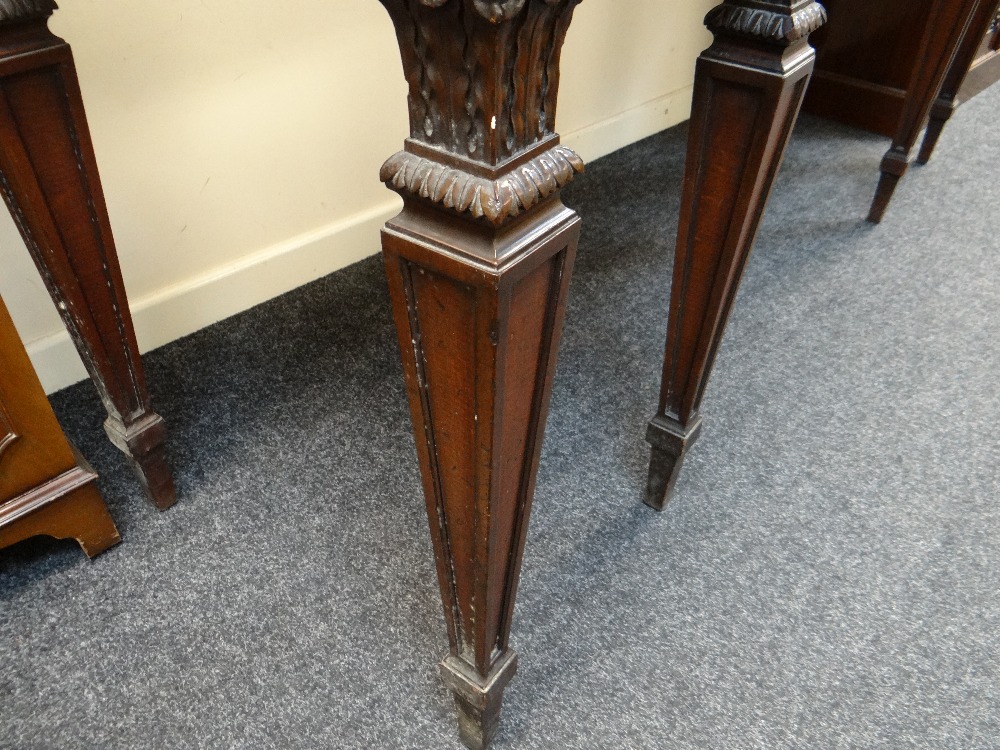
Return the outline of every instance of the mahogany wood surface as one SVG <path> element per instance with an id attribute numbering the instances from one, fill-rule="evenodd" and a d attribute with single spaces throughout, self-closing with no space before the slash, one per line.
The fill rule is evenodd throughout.
<path id="1" fill-rule="evenodd" d="M 660 511 L 666 506 L 686 453 L 701 431 L 700 405 L 738 286 L 812 71 L 815 56 L 807 37 L 826 20 L 822 6 L 811 0 L 781 0 L 766 10 L 752 0 L 728 0 L 709 13 L 706 22 L 716 40 L 698 59 L 670 307 L 659 409 L 647 428 L 647 440 L 652 446 L 646 502 Z"/>
<path id="2" fill-rule="evenodd" d="M 817 52 L 816 68 L 803 105 L 804 111 L 892 137 L 899 124 L 908 87 L 915 68 L 923 59 L 922 42 L 927 31 L 933 0 L 828 0 L 824 4 L 830 14 L 829 22 L 811 38 Z M 1000 78 L 1000 59 L 997 30 L 987 31 L 988 23 L 975 25 L 970 33 L 979 38 L 978 52 L 970 62 L 968 79 L 957 97 L 966 100 Z"/>
<path id="3" fill-rule="evenodd" d="M 892 144 L 881 163 L 881 175 L 868 218 L 870 223 L 879 223 L 884 216 L 899 181 L 908 169 L 912 150 L 921 131 L 927 123 L 931 108 L 942 89 L 945 79 L 955 60 L 961 44 L 982 4 L 993 0 L 934 0 L 930 12 L 928 26 L 921 44 L 921 57 L 909 82 L 901 116 Z"/>
<path id="4" fill-rule="evenodd" d="M 0 549 L 36 535 L 46 535 L 62 539 L 75 539 L 88 556 L 93 557 L 121 540 L 96 486 L 97 476 L 72 449 L 58 424 L 2 300 L 0 300 Z"/>
<path id="5" fill-rule="evenodd" d="M 933 0 L 827 0 L 824 4 L 829 14 L 829 22 L 812 37 L 817 56 L 815 71 L 803 104 L 804 111 L 893 137 L 899 122 L 907 89 L 919 56 L 921 43 L 925 33 Z"/>
<path id="6" fill-rule="evenodd" d="M 0 187 L 12 215 L 108 411 L 105 428 L 112 441 L 127 455 L 150 499 L 162 510 L 175 502 L 176 494 L 165 452 L 166 429 L 162 418 L 152 411 L 70 47 L 48 31 L 46 23 L 55 5 L 51 0 L 0 0 Z"/>
<path id="7" fill-rule="evenodd" d="M 511 622 L 567 293 L 579 232 L 579 218 L 559 200 L 559 190 L 584 168 L 578 156 L 560 144 L 554 130 L 561 47 L 578 0 L 381 0 L 395 24 L 409 93 L 410 135 L 403 149 L 383 166 L 381 178 L 404 198 L 404 209 L 383 229 L 383 249 L 408 391 L 451 649 L 441 666 L 442 678 L 455 695 L 461 738 L 471 748 L 485 748 L 497 730 L 503 691 L 516 670 L 517 654 L 509 645 Z"/>

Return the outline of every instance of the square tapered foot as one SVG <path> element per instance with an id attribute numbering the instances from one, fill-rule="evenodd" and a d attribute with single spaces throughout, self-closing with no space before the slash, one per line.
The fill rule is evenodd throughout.
<path id="1" fill-rule="evenodd" d="M 485 677 L 480 676 L 476 669 L 460 658 L 450 655 L 441 663 L 440 668 L 443 681 L 453 692 L 458 713 L 459 731 L 462 742 L 472 750 L 481 750 L 490 744 L 498 728 L 504 690 L 517 671 L 517 653 L 509 649 L 498 661 Z"/>
<path id="2" fill-rule="evenodd" d="M 868 223 L 877 224 L 881 222 L 890 203 L 899 182 L 908 170 L 909 160 L 907 153 L 893 148 L 884 157 L 881 164 L 881 177 L 867 219 Z"/>
<path id="3" fill-rule="evenodd" d="M 675 420 L 658 414 L 648 425 L 646 439 L 652 447 L 645 503 L 658 511 L 663 511 L 669 500 L 687 452 L 701 433 L 701 418 L 697 417 L 686 427 Z"/>
<path id="4" fill-rule="evenodd" d="M 165 421 L 157 414 L 151 412 L 143 418 L 128 426 L 113 418 L 106 419 L 105 430 L 113 443 L 126 455 L 148 498 L 160 510 L 165 510 L 176 503 L 176 491 L 171 469 L 167 459 L 165 443 L 167 434 Z"/>

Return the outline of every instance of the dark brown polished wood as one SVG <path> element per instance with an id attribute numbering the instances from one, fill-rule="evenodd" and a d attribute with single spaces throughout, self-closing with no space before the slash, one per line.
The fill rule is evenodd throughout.
<path id="1" fill-rule="evenodd" d="M 176 494 L 165 451 L 166 428 L 161 417 L 152 411 L 70 47 L 47 29 L 47 20 L 56 6 L 51 0 L 0 0 L 0 186 L 12 215 L 110 415 L 104 426 L 110 438 L 128 457 L 150 499 L 162 510 L 175 502 Z"/>
<path id="2" fill-rule="evenodd" d="M 934 0 L 828 0 L 824 4 L 829 13 L 829 22 L 810 38 L 817 51 L 816 67 L 803 106 L 803 111 L 873 131 L 891 138 L 896 134 L 911 78 L 925 55 L 921 46 L 926 33 Z M 965 84 L 959 94 L 959 99 L 966 100 L 1000 79 L 1000 31 L 982 29 L 980 42 Z M 969 33 L 974 34 L 975 22 Z"/>
<path id="3" fill-rule="evenodd" d="M 930 159 L 947 122 L 957 108 L 959 94 L 981 51 L 988 34 L 992 30 L 992 39 L 987 44 L 1000 42 L 1000 31 L 997 27 L 1000 20 L 1000 0 L 980 0 L 942 85 L 938 96 L 931 109 L 926 133 L 920 151 L 916 160 L 918 164 L 926 164 Z"/>
<path id="4" fill-rule="evenodd" d="M 404 198 L 404 209 L 383 229 L 383 249 L 408 390 L 450 644 L 440 672 L 456 698 L 461 738 L 470 748 L 486 747 L 498 726 L 503 690 L 516 671 L 517 655 L 508 642 L 568 286 L 579 233 L 579 219 L 559 199 L 559 190 L 584 168 L 581 159 L 560 144 L 554 130 L 561 47 L 578 0 L 381 0 L 395 24 L 409 91 L 410 135 L 403 150 L 387 161 L 380 177 Z"/>
<path id="5" fill-rule="evenodd" d="M 962 40 L 982 2 L 989 0 L 935 0 L 931 8 L 928 26 L 921 45 L 922 55 L 908 86 L 901 118 L 892 145 L 882 160 L 880 179 L 868 218 L 871 223 L 881 223 L 899 181 L 908 169 L 912 150 L 921 131 L 927 123 L 931 108 L 938 96 L 947 74 L 951 68 Z"/>
<path id="6" fill-rule="evenodd" d="M 4 303 L 0 299 L 0 549 L 36 535 L 46 535 L 61 539 L 75 539 L 88 556 L 93 557 L 121 540 L 96 486 L 97 476 L 72 449 L 59 426 L 12 323 Z"/>
<path id="7" fill-rule="evenodd" d="M 738 286 L 813 68 L 814 54 L 807 37 L 826 20 L 822 6 L 812 0 L 781 0 L 763 3 L 752 0 L 728 0 L 710 12 L 705 21 L 716 39 L 698 60 L 671 297 L 664 368 L 658 413 L 649 424 L 646 437 L 652 447 L 646 502 L 660 511 L 666 506 L 686 453 L 701 431 L 700 405 Z"/>

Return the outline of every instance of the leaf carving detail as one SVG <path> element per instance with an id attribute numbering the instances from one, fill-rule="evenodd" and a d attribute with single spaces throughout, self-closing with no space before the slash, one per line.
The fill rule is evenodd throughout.
<path id="1" fill-rule="evenodd" d="M 403 150 L 389 159 L 382 168 L 380 178 L 392 189 L 431 201 L 462 214 L 468 213 L 477 218 L 484 218 L 496 225 L 529 209 L 570 182 L 576 174 L 584 171 L 583 161 L 571 148 L 557 145 L 496 179 L 481 177 Z"/>
<path id="2" fill-rule="evenodd" d="M 511 19 L 521 12 L 528 0 L 473 0 L 473 4 L 481 16 L 492 23 L 497 24 Z M 450 0 L 419 0 L 420 4 L 426 7 L 435 8 L 442 7 Z M 543 0 L 547 5 L 556 5 L 561 0 Z"/>
<path id="3" fill-rule="evenodd" d="M 574 10 L 581 0 L 381 0 L 393 20 L 402 57 L 403 71 L 409 87 L 410 137 L 474 161 L 495 166 L 535 145 L 554 132 L 561 48 Z"/>
<path id="4" fill-rule="evenodd" d="M 821 27 L 828 20 L 825 8 L 816 1 L 801 9 L 787 12 L 781 12 L 734 4 L 723 4 L 710 11 L 706 17 L 705 23 L 713 33 L 726 33 L 752 37 L 786 45 L 804 38 Z"/>
<path id="5" fill-rule="evenodd" d="M 58 7 L 53 0 L 0 0 L 0 23 L 37 17 L 47 17 Z"/>

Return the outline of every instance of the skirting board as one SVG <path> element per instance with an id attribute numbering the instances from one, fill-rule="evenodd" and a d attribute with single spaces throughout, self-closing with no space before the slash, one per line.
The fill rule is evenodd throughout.
<path id="1" fill-rule="evenodd" d="M 400 209 L 399 199 L 389 198 L 384 204 L 249 255 L 234 263 L 218 267 L 198 276 L 129 301 L 141 351 L 155 349 L 363 259 L 380 251 L 379 228 Z M 682 122 L 689 118 L 692 88 L 687 87 L 563 136 L 563 143 L 575 149 L 588 162 Z M 60 331 L 27 343 L 27 349 L 46 392 L 51 393 L 85 379 L 87 374 L 66 331 Z M 149 384 L 155 395 L 155 383 Z"/>

